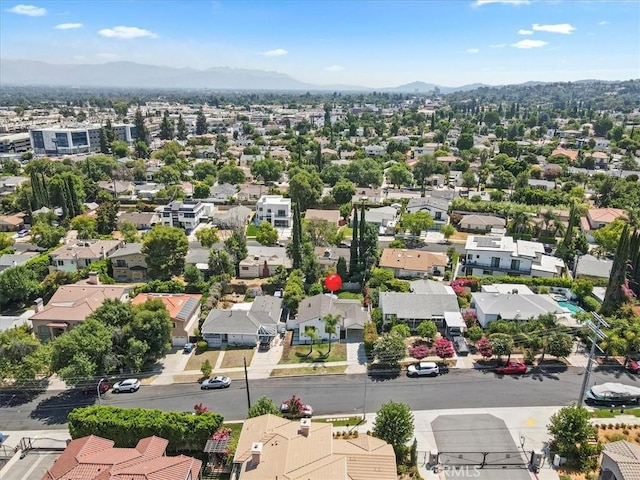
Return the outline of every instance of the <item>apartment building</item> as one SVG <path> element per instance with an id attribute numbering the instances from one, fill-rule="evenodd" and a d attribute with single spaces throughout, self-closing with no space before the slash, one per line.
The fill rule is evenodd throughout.
<path id="1" fill-rule="evenodd" d="M 191 232 L 198 224 L 206 222 L 209 216 L 209 211 L 205 204 L 199 201 L 174 201 L 155 210 L 160 214 L 161 222 L 164 225 L 184 228 L 187 233 Z"/>

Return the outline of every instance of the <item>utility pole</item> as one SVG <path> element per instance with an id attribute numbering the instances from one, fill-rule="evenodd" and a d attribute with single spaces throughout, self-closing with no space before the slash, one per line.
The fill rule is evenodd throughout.
<path id="1" fill-rule="evenodd" d="M 363 415 L 363 422 L 366 421 L 366 410 L 367 392 L 368 372 L 369 371 L 365 371 L 364 378 L 364 394 Z M 365 364 L 365 368 L 369 368 L 367 364 Z"/>
<path id="2" fill-rule="evenodd" d="M 247 396 L 248 410 L 251 406 L 250 394 L 248 376 L 247 370 L 246 357 L 243 357 L 245 380 Z"/>
<path id="3" fill-rule="evenodd" d="M 593 360 L 595 355 L 596 344 L 598 339 L 603 340 L 607 338 L 607 336 L 601 329 L 601 327 L 609 328 L 609 324 L 605 321 L 603 317 L 595 312 L 591 312 L 597 323 L 588 320 L 585 324 L 592 332 L 591 341 L 591 347 L 580 393 L 577 406 L 582 406 L 588 386 L 592 367 Z"/>

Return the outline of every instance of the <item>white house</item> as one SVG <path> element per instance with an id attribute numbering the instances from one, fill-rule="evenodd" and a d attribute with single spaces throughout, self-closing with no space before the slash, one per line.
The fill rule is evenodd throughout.
<path id="1" fill-rule="evenodd" d="M 413 198 L 409 200 L 405 211 L 409 213 L 426 212 L 433 218 L 436 227 L 439 229 L 442 224 L 448 223 L 449 219 L 448 212 L 450 201 L 447 199 L 429 196 L 427 197 Z"/>
<path id="2" fill-rule="evenodd" d="M 72 273 L 82 269 L 88 266 L 92 263 L 107 259 L 108 256 L 125 244 L 120 240 L 79 240 L 74 243 L 64 245 L 49 253 L 51 263 L 53 270 Z"/>
<path id="3" fill-rule="evenodd" d="M 195 229 L 196 226 L 207 221 L 209 214 L 209 207 L 205 204 L 199 201 L 172 201 L 167 205 L 157 208 L 156 211 L 160 214 L 162 224 L 165 225 L 183 228 L 188 233 Z"/>
<path id="4" fill-rule="evenodd" d="M 489 323 L 499 319 L 510 320 L 527 320 L 532 318 L 536 318 L 544 314 L 562 314 L 567 312 L 549 295 L 513 293 L 520 290 L 515 290 L 510 293 L 504 293 L 478 292 L 472 293 L 472 299 L 471 308 L 475 309 L 479 323 L 483 328 L 487 327 Z"/>
<path id="5" fill-rule="evenodd" d="M 386 152 L 385 148 L 379 145 L 368 145 L 364 147 L 364 148 L 367 155 L 372 157 L 382 155 Z"/>
<path id="6" fill-rule="evenodd" d="M 291 203 L 291 199 L 285 198 L 280 195 L 262 195 L 256 203 L 256 213 L 254 219 L 254 224 L 259 225 L 264 221 L 268 221 L 273 227 L 280 228 L 288 228 L 292 227 L 293 215 Z"/>
<path id="7" fill-rule="evenodd" d="M 329 334 L 325 329 L 325 323 L 321 320 L 329 314 L 340 316 L 340 320 L 336 326 L 336 333 L 331 336 L 335 339 L 361 340 L 365 322 L 370 320 L 369 313 L 361 305 L 360 300 L 342 299 L 333 298 L 329 295 L 319 294 L 302 300 L 299 305 L 297 320 L 295 327 L 296 333 L 293 339 L 295 343 L 310 343 L 311 339 L 305 332 L 306 327 L 313 327 L 320 341 L 329 341 Z"/>
<path id="8" fill-rule="evenodd" d="M 504 236 L 469 236 L 465 245 L 466 255 L 464 260 L 465 274 L 476 276 L 506 276 L 556 277 L 561 275 L 564 264 L 561 259 L 545 255 L 544 245 L 538 242 L 534 242 L 519 240 L 515 243 L 512 237 Z"/>

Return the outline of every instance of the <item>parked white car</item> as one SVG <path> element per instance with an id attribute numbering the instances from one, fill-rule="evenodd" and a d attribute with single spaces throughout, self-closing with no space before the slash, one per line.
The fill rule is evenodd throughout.
<path id="1" fill-rule="evenodd" d="M 112 387 L 113 393 L 130 392 L 134 392 L 138 391 L 141 385 L 140 380 L 134 378 L 128 379 L 118 382 Z"/>
<path id="2" fill-rule="evenodd" d="M 407 375 L 411 377 L 424 376 L 438 376 L 440 372 L 437 364 L 433 362 L 421 362 L 416 364 L 408 366 Z"/>

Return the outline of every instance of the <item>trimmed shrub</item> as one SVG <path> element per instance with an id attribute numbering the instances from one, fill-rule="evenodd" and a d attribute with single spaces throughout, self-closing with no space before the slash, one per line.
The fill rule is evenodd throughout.
<path id="1" fill-rule="evenodd" d="M 91 406 L 72 410 L 68 416 L 68 424 L 71 437 L 75 439 L 90 435 L 94 435 L 113 440 L 118 448 L 134 448 L 139 440 L 154 435 L 169 440 L 168 450 L 173 452 L 182 450 L 191 451 L 202 451 L 207 441 L 220 427 L 223 421 L 222 415 L 210 412 L 197 415 L 179 412 L 168 412 L 160 410 L 139 408 L 122 408 L 111 406 Z"/>

